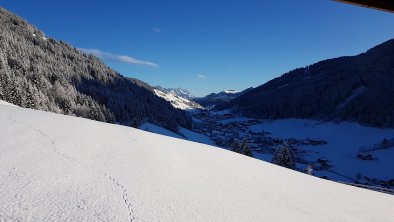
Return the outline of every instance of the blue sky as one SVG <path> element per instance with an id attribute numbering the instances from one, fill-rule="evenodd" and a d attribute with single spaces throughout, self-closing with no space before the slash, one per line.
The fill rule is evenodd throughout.
<path id="1" fill-rule="evenodd" d="M 326 0 L 280 0 L 274 1 L 254 0 L 187 0 L 155 1 L 151 0 L 97 1 L 79 0 L 55 1 L 43 0 L 37 1 L 12 0 L 0 2 L 1 6 L 23 17 L 46 33 L 46 35 L 69 43 L 78 48 L 82 48 L 101 56 L 104 62 L 124 75 L 137 78 L 154 85 L 161 85 L 165 87 L 184 87 L 199 96 L 227 89 L 241 90 L 253 86 L 261 85 L 267 81 L 295 68 L 311 64 L 321 60 L 344 55 L 355 55 L 394 37 L 394 14 L 362 8 Z"/>

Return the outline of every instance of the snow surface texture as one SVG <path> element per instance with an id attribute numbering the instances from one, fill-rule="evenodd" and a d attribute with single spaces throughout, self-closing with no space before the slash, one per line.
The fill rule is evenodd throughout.
<path id="1" fill-rule="evenodd" d="M 0 105 L 4 105 L 15 106 L 14 104 L 9 103 L 5 101 L 0 100 Z"/>
<path id="2" fill-rule="evenodd" d="M 164 128 L 158 126 L 150 123 L 148 122 L 144 122 L 146 123 L 141 124 L 140 129 L 149 132 L 154 133 L 171 137 L 182 139 L 187 139 L 181 136 L 182 135 L 176 134 L 176 133 Z"/>
<path id="3" fill-rule="evenodd" d="M 211 138 L 205 135 L 201 134 L 195 132 L 184 128 L 180 128 L 179 131 L 182 135 L 184 135 L 187 140 L 200 143 L 211 145 L 215 145 Z"/>
<path id="4" fill-rule="evenodd" d="M 202 143 L 210 145 L 215 145 L 215 144 L 209 137 L 189 130 L 184 128 L 179 128 L 179 133 L 183 135 L 181 135 L 177 134 L 171 131 L 148 122 L 144 122 L 146 123 L 141 124 L 140 129 L 149 132 L 167 136 L 182 139 L 188 140 L 190 141 Z"/>
<path id="5" fill-rule="evenodd" d="M 394 196 L 336 183 L 299 173 L 228 151 L 205 145 L 154 134 L 127 127 L 103 123 L 85 119 L 10 106 L 0 105 L 0 221 L 252 221 L 391 221 L 394 217 Z"/>

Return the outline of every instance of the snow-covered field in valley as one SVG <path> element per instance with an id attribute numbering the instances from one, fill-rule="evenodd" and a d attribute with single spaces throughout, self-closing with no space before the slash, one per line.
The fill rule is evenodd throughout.
<path id="1" fill-rule="evenodd" d="M 394 196 L 332 182 L 282 168 L 268 163 L 211 146 L 159 135 L 127 127 L 6 105 L 0 105 L 0 221 L 392 221 L 394 217 Z"/>
<path id="2" fill-rule="evenodd" d="M 394 189 L 394 163 L 391 159 L 394 155 L 394 128 L 386 128 L 367 127 L 353 122 L 338 122 L 291 118 L 274 120 L 254 119 L 240 116 L 230 112 L 204 111 L 193 113 L 193 121 L 198 128 L 194 129 L 202 135 L 209 135 L 216 144 L 232 151 L 232 141 L 246 141 L 254 157 L 264 161 L 271 162 L 277 148 L 283 146 L 284 142 L 289 143 L 296 154 L 296 169 L 302 171 L 309 167 L 313 169 L 312 174 L 316 176 L 337 181 Z"/>
<path id="3" fill-rule="evenodd" d="M 361 160 L 356 157 L 361 147 L 366 146 L 372 146 L 380 142 L 385 138 L 390 139 L 394 137 L 394 129 L 382 129 L 362 126 L 356 123 L 344 122 L 337 124 L 330 122 L 319 123 L 320 121 L 299 119 L 280 119 L 282 120 L 264 121 L 263 123 L 254 125 L 249 128 L 253 131 L 260 132 L 263 130 L 270 132 L 272 137 L 303 139 L 308 138 L 321 139 L 329 143 L 317 146 L 306 146 L 301 149 L 307 151 L 303 157 L 309 161 L 315 161 L 320 158 L 329 160 L 331 166 L 330 170 L 340 173 L 339 175 L 328 172 L 320 172 L 321 175 L 327 175 L 331 179 L 349 182 L 353 182 L 349 178 L 356 180 L 356 174 L 360 173 L 361 175 L 384 180 L 394 179 L 394 161 L 392 161 L 394 154 L 394 147 L 370 152 L 375 159 L 369 161 Z"/>

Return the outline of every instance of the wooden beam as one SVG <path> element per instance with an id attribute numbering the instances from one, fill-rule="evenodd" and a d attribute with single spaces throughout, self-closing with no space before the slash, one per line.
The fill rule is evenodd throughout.
<path id="1" fill-rule="evenodd" d="M 394 0 L 335 0 L 333 1 L 341 2 L 354 5 L 371 8 L 373 9 L 382 10 L 388 12 L 394 13 Z"/>

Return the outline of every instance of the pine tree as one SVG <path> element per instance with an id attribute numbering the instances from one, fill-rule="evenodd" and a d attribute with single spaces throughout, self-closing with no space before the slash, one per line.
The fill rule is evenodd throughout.
<path id="1" fill-rule="evenodd" d="M 138 129 L 140 125 L 138 120 L 136 119 L 138 118 L 133 118 L 132 122 L 131 123 L 131 127 L 136 128 Z"/>
<path id="2" fill-rule="evenodd" d="M 241 147 L 239 142 L 235 141 L 231 144 L 231 148 L 233 152 L 241 153 Z"/>
<path id="3" fill-rule="evenodd" d="M 191 129 L 191 117 L 181 110 L 175 109 L 170 103 L 155 95 L 151 86 L 139 80 L 124 77 L 104 64 L 95 56 L 86 54 L 63 42 L 59 42 L 50 38 L 44 40 L 44 34 L 17 16 L 0 8 L 0 99 L 23 107 L 39 109 L 53 112 L 84 117 L 100 121 L 130 125 L 134 118 L 140 122 L 146 119 L 156 124 L 176 132 L 179 126 Z"/>
<path id="4" fill-rule="evenodd" d="M 309 164 L 305 170 L 305 173 L 309 175 L 312 175 L 313 171 L 313 164 Z"/>
<path id="5" fill-rule="evenodd" d="M 248 156 L 253 157 L 253 154 L 246 140 L 242 140 L 244 141 L 241 143 L 237 142 L 233 142 L 231 146 L 232 147 L 232 151 Z"/>
<path id="6" fill-rule="evenodd" d="M 277 165 L 291 169 L 295 169 L 295 155 L 292 148 L 286 144 L 284 144 L 284 145 L 278 148 L 272 160 L 272 163 Z"/>
<path id="7" fill-rule="evenodd" d="M 0 100 L 5 100 L 4 86 L 4 82 L 3 77 L 4 76 L 2 72 L 1 68 L 0 66 Z M 1 66 L 1 62 L 0 65 Z"/>
<path id="8" fill-rule="evenodd" d="M 385 138 L 383 139 L 381 145 L 382 143 L 382 148 L 385 149 L 389 147 L 389 140 Z"/>
<path id="9" fill-rule="evenodd" d="M 252 152 L 247 142 L 246 141 L 245 139 L 241 145 L 242 150 L 241 153 L 245 155 L 250 157 L 254 157 Z"/>

